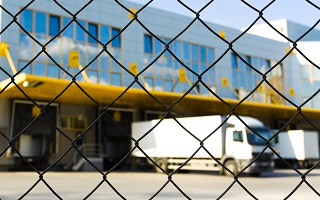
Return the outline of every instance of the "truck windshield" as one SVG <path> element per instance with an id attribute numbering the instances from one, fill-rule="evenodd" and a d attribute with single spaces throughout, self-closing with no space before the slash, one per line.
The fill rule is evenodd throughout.
<path id="1" fill-rule="evenodd" d="M 252 130 L 247 129 L 247 133 L 248 143 L 252 145 L 265 145 L 266 143 L 266 141 L 265 141 L 257 135 L 251 131 Z M 271 134 L 269 129 L 267 128 L 251 128 L 258 133 L 267 140 L 271 137 Z"/>

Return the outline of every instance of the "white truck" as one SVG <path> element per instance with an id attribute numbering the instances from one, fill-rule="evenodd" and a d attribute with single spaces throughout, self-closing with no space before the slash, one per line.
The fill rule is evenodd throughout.
<path id="1" fill-rule="evenodd" d="M 140 122 L 132 122 L 132 137 L 139 141 L 139 147 L 163 169 L 156 167 L 156 171 L 160 172 L 177 169 L 182 170 L 209 170 L 218 171 L 222 174 L 229 175 L 231 174 L 218 163 L 219 162 L 235 174 L 247 166 L 256 157 L 256 161 L 245 170 L 245 172 L 257 176 L 262 172 L 268 171 L 272 171 L 274 166 L 272 151 L 268 148 L 257 158 L 257 157 L 266 145 L 264 141 L 247 128 L 237 117 L 232 116 L 224 123 L 227 118 L 225 116 L 216 115 L 212 116 L 190 117 L 173 119 L 155 120 Z M 266 127 L 258 120 L 250 117 L 240 116 L 245 123 L 262 136 L 268 140 L 271 136 L 270 130 Z M 138 160 L 146 160 L 146 155 L 137 148 L 131 154 Z M 186 128 L 185 129 L 180 126 L 177 121 Z M 205 149 L 201 148 L 201 140 Z M 186 163 L 181 169 L 181 167 L 186 161 Z M 133 141 L 132 146 L 136 145 Z M 214 157 L 218 162 L 211 158 Z M 192 160 L 188 160 L 191 156 Z"/>
<path id="2" fill-rule="evenodd" d="M 276 138 L 275 142 L 274 147 L 282 158 L 292 165 L 297 168 L 308 168 L 314 165 L 320 159 L 319 154 L 319 139 L 318 132 L 313 131 L 295 130 L 292 130 L 284 132 L 280 132 Z M 274 157 L 276 165 L 280 167 L 285 166 L 285 164 L 280 158 L 275 155 Z"/>

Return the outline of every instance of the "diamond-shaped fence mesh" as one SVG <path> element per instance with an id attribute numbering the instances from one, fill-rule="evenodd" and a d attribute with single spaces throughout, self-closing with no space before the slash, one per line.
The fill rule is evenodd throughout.
<path id="1" fill-rule="evenodd" d="M 258 199 L 254 192 L 249 190 L 241 177 L 248 172 L 255 175 L 273 168 L 273 160 L 277 160 L 302 178 L 283 198 L 290 198 L 304 183 L 319 197 L 319 192 L 308 180 L 308 175 L 320 164 L 318 146 L 314 147 L 316 156 L 312 162 L 292 162 L 284 157 L 276 147 L 275 142 L 291 125 L 318 132 L 317 119 L 320 113 L 316 107 L 319 90 L 317 82 L 318 65 L 314 55 L 308 56 L 312 50 L 303 39 L 311 37 L 320 21 L 316 21 L 312 27 L 301 31 L 297 37 L 290 37 L 286 29 L 268 21 L 263 14 L 278 1 L 269 1 L 261 10 L 243 0 L 239 1 L 251 12 L 255 13 L 256 19 L 242 32 L 205 22 L 201 17 L 207 8 L 215 6 L 216 1 L 209 1 L 196 11 L 184 1 L 176 0 L 179 5 L 193 14 L 193 18 L 184 17 L 150 8 L 151 0 L 143 5 L 120 1 L 104 1 L 100 0 L 82 1 L 35 0 L 29 1 L 1 1 L 1 50 L 1 87 L 0 165 L 7 170 L 28 170 L 36 173 L 38 177 L 18 199 L 23 199 L 42 182 L 57 199 L 65 199 L 46 179 L 48 172 L 63 170 L 89 170 L 101 175 L 101 180 L 84 198 L 89 200 L 97 190 L 107 187 L 122 199 L 127 198 L 109 178 L 110 174 L 122 167 L 128 170 L 138 165 L 153 165 L 156 171 L 163 173 L 168 178 L 156 191 L 148 192 L 150 199 L 156 198 L 168 185 L 172 185 L 186 199 L 192 198 L 174 179 L 177 173 L 185 169 L 196 169 L 215 170 L 233 177 L 233 181 L 218 195 L 210 198 L 222 198 L 237 184 L 252 198 Z M 295 97 L 302 82 L 295 82 L 292 73 L 300 73 L 309 85 L 302 86 L 300 101 Z M 249 158 L 239 154 L 247 150 L 240 143 L 253 146 L 256 141 L 259 151 L 250 150 Z M 260 122 L 254 118 L 261 119 L 274 129 L 273 133 Z M 234 148 L 239 155 L 228 156 L 228 148 Z M 306 0 L 311 9 L 320 9 L 314 2 Z M 260 25 L 258 21 L 264 24 L 258 36 L 253 35 Z M 261 163 L 268 167 L 251 171 Z M 294 72 L 293 65 L 299 65 L 302 71 Z M 308 168 L 306 172 L 299 171 L 299 165 Z M 299 56 L 300 65 L 290 57 Z M 132 125 L 133 121 L 147 121 L 142 124 Z M 152 149 L 153 142 L 159 146 L 157 150 Z M 200 116 L 208 117 L 179 118 L 185 116 Z M 276 40 L 267 39 L 269 33 Z M 178 154 L 174 153 L 177 149 L 183 149 Z"/>

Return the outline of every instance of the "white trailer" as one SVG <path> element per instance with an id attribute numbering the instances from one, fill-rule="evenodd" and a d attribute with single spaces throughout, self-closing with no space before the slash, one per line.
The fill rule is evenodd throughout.
<path id="1" fill-rule="evenodd" d="M 226 117 L 217 115 L 215 116 L 207 116 L 180 118 L 172 119 L 156 120 L 132 123 L 132 137 L 139 141 L 139 147 L 163 169 L 156 167 L 156 171 L 160 172 L 162 171 L 179 169 L 180 170 L 212 170 L 229 175 L 228 171 L 215 161 L 213 157 L 235 174 L 244 168 L 259 155 L 267 143 L 256 135 L 250 130 L 236 117 L 232 115 L 225 124 Z M 274 167 L 271 150 L 267 149 L 245 171 L 254 175 L 258 175 L 264 171 L 272 171 Z M 241 116 L 241 119 L 254 130 L 267 139 L 270 139 L 270 130 L 261 122 L 254 118 Z M 136 148 L 131 155 L 136 158 L 146 158 L 145 154 Z M 182 168 L 180 166 L 188 161 Z M 203 140 L 203 148 L 200 146 Z M 186 128 L 182 128 L 179 123 Z M 131 145 L 135 146 L 134 141 Z M 191 156 L 192 160 L 188 160 Z"/>
<path id="2" fill-rule="evenodd" d="M 275 148 L 278 152 L 280 156 L 293 166 L 297 168 L 304 167 L 312 167 L 315 163 L 319 161 L 319 141 L 318 132 L 313 131 L 295 130 L 289 130 L 291 131 L 283 132 L 279 133 L 275 142 Z M 279 157 L 275 156 L 275 160 L 278 166 L 285 166 L 284 161 L 283 163 Z"/>

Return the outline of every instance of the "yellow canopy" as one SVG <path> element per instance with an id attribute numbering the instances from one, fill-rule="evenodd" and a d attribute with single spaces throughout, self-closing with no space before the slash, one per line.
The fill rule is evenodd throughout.
<path id="1" fill-rule="evenodd" d="M 95 105 L 93 101 L 82 92 L 84 91 L 99 104 L 103 106 L 110 105 L 110 107 L 132 108 L 136 109 L 166 111 L 165 105 L 168 108 L 181 98 L 183 94 L 181 93 L 150 91 L 150 94 L 160 101 L 164 106 L 154 100 L 150 95 L 140 88 L 129 88 L 106 85 L 78 82 L 77 83 L 83 90 L 83 91 L 74 83 L 70 80 L 51 78 L 24 74 L 20 74 L 15 77 L 16 86 L 10 79 L 1 82 L 0 87 L 1 91 L 0 98 L 21 99 L 28 99 L 19 89 L 23 90 L 29 97 L 35 101 L 50 101 L 57 98 L 54 102 L 58 102 L 72 104 Z M 171 111 L 181 114 L 189 115 L 198 115 L 221 114 L 226 115 L 232 113 L 232 108 L 240 101 L 231 99 L 223 99 L 230 106 L 227 106 L 214 96 L 203 96 L 188 94 L 182 100 L 172 107 Z M 235 108 L 236 113 L 240 115 L 247 115 L 260 118 L 269 118 L 281 120 L 289 120 L 298 110 L 292 106 L 270 104 L 245 101 Z M 309 119 L 318 119 L 320 116 L 320 110 L 304 108 L 302 111 Z M 17 84 L 20 88 L 16 87 Z M 59 95 L 62 91 L 63 93 Z"/>

